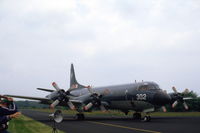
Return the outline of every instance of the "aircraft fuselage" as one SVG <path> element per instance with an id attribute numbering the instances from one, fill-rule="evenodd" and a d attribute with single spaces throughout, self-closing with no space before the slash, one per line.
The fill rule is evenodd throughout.
<path id="1" fill-rule="evenodd" d="M 93 88 L 94 92 L 102 95 L 102 100 L 101 98 L 102 103 L 110 109 L 127 110 L 132 110 L 140 112 L 150 108 L 154 108 L 157 106 L 161 106 L 166 104 L 170 102 L 170 96 L 163 91 L 159 87 L 156 83 L 152 82 L 138 82 L 140 83 L 136 83 L 119 85 L 112 86 L 98 87 Z M 83 98 L 88 98 L 87 94 L 89 94 L 88 88 L 84 88 L 80 90 L 71 91 L 70 94 L 74 95 L 75 100 L 77 96 L 80 101 L 81 96 L 83 101 L 85 101 L 85 105 L 86 104 L 91 100 L 89 99 L 87 100 Z"/>

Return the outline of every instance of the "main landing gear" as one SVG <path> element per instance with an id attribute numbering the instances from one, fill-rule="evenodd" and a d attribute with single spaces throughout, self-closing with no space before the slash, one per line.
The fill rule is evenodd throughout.
<path id="1" fill-rule="evenodd" d="M 149 115 L 145 115 L 147 116 L 144 116 L 143 121 L 146 122 L 150 122 L 151 121 L 151 117 Z"/>
<path id="2" fill-rule="evenodd" d="M 133 119 L 136 120 L 141 120 L 141 113 L 134 113 L 133 115 Z"/>
<path id="3" fill-rule="evenodd" d="M 133 120 L 140 120 L 144 122 L 148 122 L 152 120 L 151 119 L 150 115 L 145 115 L 142 119 L 142 117 L 141 113 L 134 113 L 133 116 Z"/>
<path id="4" fill-rule="evenodd" d="M 82 113 L 78 113 L 75 115 L 75 119 L 78 120 L 84 120 L 85 118 L 84 114 Z"/>

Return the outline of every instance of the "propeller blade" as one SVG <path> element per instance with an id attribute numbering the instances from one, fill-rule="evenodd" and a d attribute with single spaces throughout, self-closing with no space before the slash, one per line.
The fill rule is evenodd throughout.
<path id="1" fill-rule="evenodd" d="M 184 97 L 184 95 L 189 93 L 189 90 L 186 88 L 182 93 L 178 93 L 175 87 L 172 87 L 173 90 L 176 95 L 175 97 L 176 101 L 172 104 L 172 108 L 173 108 L 179 103 L 177 102 L 181 102 L 186 110 L 188 110 L 189 109 L 187 104 L 186 104 L 185 100 L 189 100 L 194 98 L 190 97 Z"/>
<path id="2" fill-rule="evenodd" d="M 54 101 L 50 106 L 51 109 L 52 107 L 52 109 L 60 103 L 60 101 L 58 99 Z"/>
<path id="3" fill-rule="evenodd" d="M 94 89 L 93 91 L 92 86 L 88 85 L 87 87 L 88 91 L 92 94 L 94 93 Z"/>
<path id="4" fill-rule="evenodd" d="M 162 108 L 163 112 L 167 112 L 167 110 L 165 106 L 162 106 Z"/>
<path id="5" fill-rule="evenodd" d="M 183 98 L 183 100 L 190 100 L 194 98 L 191 97 L 187 97 Z"/>
<path id="6" fill-rule="evenodd" d="M 183 92 L 183 94 L 188 94 L 189 93 L 189 89 L 186 88 Z"/>
<path id="7" fill-rule="evenodd" d="M 178 93 L 176 88 L 173 86 L 172 88 L 175 93 Z"/>
<path id="8" fill-rule="evenodd" d="M 178 101 L 176 101 L 172 104 L 172 108 L 174 108 L 178 103 Z"/>
<path id="9" fill-rule="evenodd" d="M 68 101 L 67 104 L 70 108 L 71 110 L 75 110 L 75 107 L 71 101 Z"/>
<path id="10" fill-rule="evenodd" d="M 91 102 L 89 103 L 85 106 L 84 105 L 84 110 L 86 110 L 86 111 L 90 109 L 93 105 L 93 103 Z"/>
<path id="11" fill-rule="evenodd" d="M 57 91 L 61 90 L 55 82 L 53 82 L 52 85 Z"/>
<path id="12" fill-rule="evenodd" d="M 183 103 L 184 107 L 187 111 L 188 110 L 188 106 L 184 101 Z"/>

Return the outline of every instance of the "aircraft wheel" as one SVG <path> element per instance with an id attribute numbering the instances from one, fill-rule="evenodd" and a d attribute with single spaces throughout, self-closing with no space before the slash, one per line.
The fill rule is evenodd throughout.
<path id="1" fill-rule="evenodd" d="M 145 116 L 143 119 L 144 122 L 148 122 L 151 121 L 151 117 L 149 116 Z"/>
<path id="2" fill-rule="evenodd" d="M 152 121 L 151 120 L 151 116 L 148 116 L 148 122 Z"/>
<path id="3" fill-rule="evenodd" d="M 133 119 L 136 120 L 141 119 L 141 114 L 139 113 L 134 113 L 133 115 Z"/>
<path id="4" fill-rule="evenodd" d="M 76 120 L 84 120 L 85 118 L 84 114 L 78 113 L 80 114 L 76 114 L 75 117 Z"/>
<path id="5" fill-rule="evenodd" d="M 84 120 L 85 118 L 84 114 L 81 114 L 81 120 Z"/>

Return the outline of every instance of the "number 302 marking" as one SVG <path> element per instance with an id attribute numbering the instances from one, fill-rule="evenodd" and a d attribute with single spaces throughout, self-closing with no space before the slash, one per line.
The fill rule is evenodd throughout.
<path id="1" fill-rule="evenodd" d="M 136 94 L 136 99 L 139 100 L 146 100 L 146 94 Z"/>

